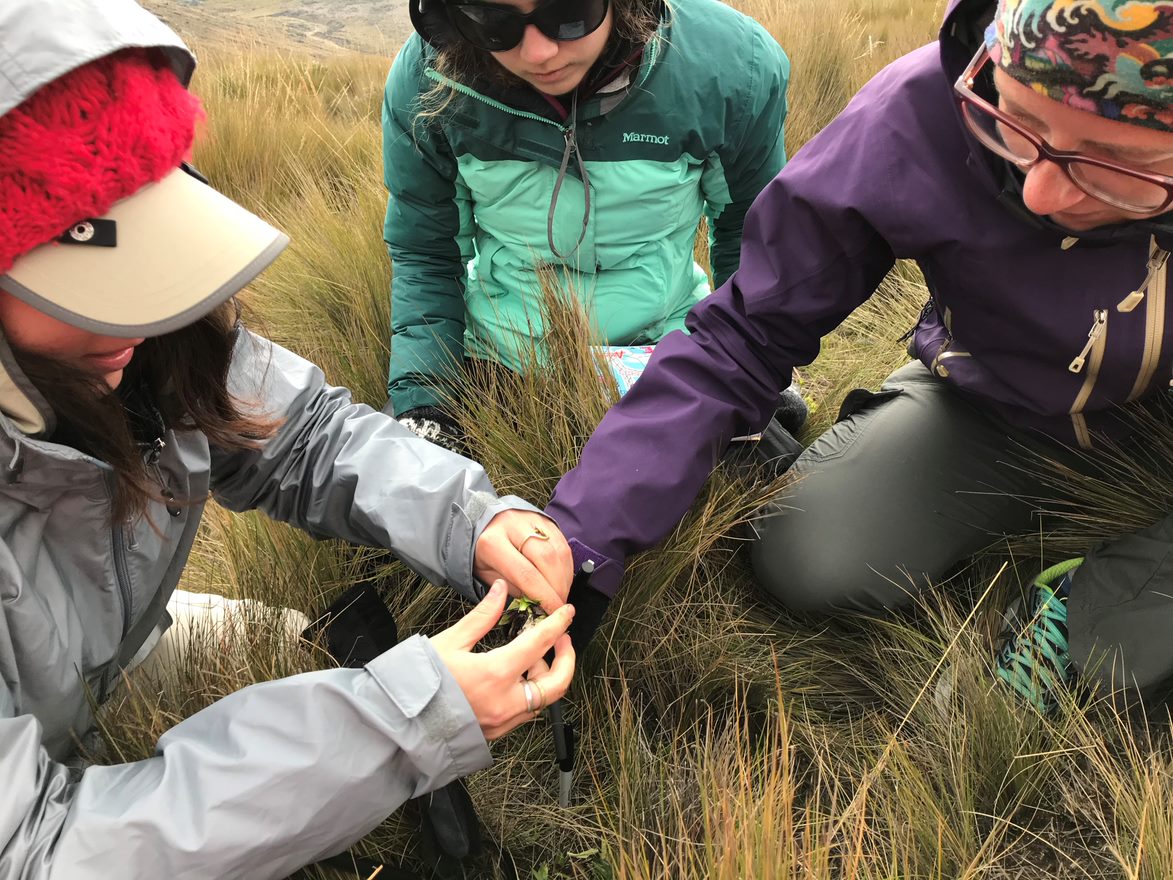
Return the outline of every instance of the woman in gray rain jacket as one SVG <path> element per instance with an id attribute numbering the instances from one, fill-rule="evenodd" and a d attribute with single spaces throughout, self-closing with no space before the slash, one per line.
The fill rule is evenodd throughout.
<path id="1" fill-rule="evenodd" d="M 200 108 L 184 87 L 195 61 L 174 33 L 129 0 L 77 0 L 63 29 L 56 6 L 33 0 L 8 0 L 0 9 L 0 599 L 0 878 L 281 877 L 360 838 L 402 802 L 490 764 L 486 740 L 508 731 L 565 690 L 574 664 L 567 638 L 569 551 L 559 532 L 520 498 L 497 498 L 480 466 L 425 442 L 327 383 L 314 365 L 238 327 L 230 298 L 283 250 L 286 237 L 212 190 L 184 164 Z M 94 725 L 87 694 L 103 699 L 170 621 L 164 609 L 185 565 L 208 493 L 231 510 L 257 509 L 319 536 L 390 548 L 421 574 L 477 599 L 481 584 L 503 578 L 556 611 L 548 622 L 488 655 L 469 653 L 504 604 L 505 586 L 498 581 L 473 614 L 431 640 L 414 636 L 361 669 L 334 669 L 256 685 L 221 700 L 165 732 L 150 760 L 74 771 L 76 742 Z M 521 677 L 553 645 L 558 653 L 552 667 Z"/>

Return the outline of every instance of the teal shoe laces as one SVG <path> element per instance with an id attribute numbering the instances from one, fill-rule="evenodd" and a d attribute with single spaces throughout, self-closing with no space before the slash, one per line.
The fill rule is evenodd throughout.
<path id="1" fill-rule="evenodd" d="M 1033 584 L 1028 618 L 1007 636 L 996 658 L 997 677 L 1041 713 L 1048 714 L 1057 709 L 1059 692 L 1070 684 L 1072 677 L 1068 649 L 1067 602 L 1073 572 L 1083 561 L 1082 556 L 1055 565 L 1040 574 Z"/>

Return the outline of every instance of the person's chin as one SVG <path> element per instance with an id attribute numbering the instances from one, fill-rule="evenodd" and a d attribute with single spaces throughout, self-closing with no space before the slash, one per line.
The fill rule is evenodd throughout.
<path id="1" fill-rule="evenodd" d="M 581 83 L 582 75 L 577 69 L 569 67 L 550 77 L 544 77 L 536 75 L 532 75 L 528 78 L 531 85 L 540 92 L 553 96 L 561 96 L 571 92 Z"/>
<path id="2" fill-rule="evenodd" d="M 104 374 L 103 378 L 111 391 L 117 390 L 123 380 L 124 370 L 120 369 L 118 370 Z"/>
<path id="3" fill-rule="evenodd" d="M 1048 215 L 1050 219 L 1057 224 L 1067 229 L 1078 232 L 1088 231 L 1101 226 L 1110 225 L 1121 221 L 1117 219 L 1097 216 L 1093 214 L 1087 215 L 1074 215 L 1062 213 Z"/>

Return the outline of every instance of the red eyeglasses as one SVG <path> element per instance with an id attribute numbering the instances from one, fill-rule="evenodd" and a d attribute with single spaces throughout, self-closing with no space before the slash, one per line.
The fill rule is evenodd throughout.
<path id="1" fill-rule="evenodd" d="M 983 145 L 1025 171 L 1042 161 L 1055 163 L 1080 190 L 1098 200 L 1124 211 L 1148 215 L 1165 211 L 1173 202 L 1173 177 L 1140 171 L 1126 166 L 1080 153 L 1058 150 L 1049 145 L 1043 138 L 978 95 L 973 87 L 976 80 L 991 59 L 984 44 L 954 85 L 954 95 L 959 104 L 967 126 Z"/>

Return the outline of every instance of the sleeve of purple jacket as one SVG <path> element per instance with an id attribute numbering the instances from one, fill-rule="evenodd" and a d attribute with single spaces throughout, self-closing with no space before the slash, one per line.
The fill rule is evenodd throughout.
<path id="1" fill-rule="evenodd" d="M 611 597 L 617 590 L 628 556 L 661 540 L 685 514 L 732 437 L 763 428 L 795 366 L 808 365 L 818 354 L 821 340 L 873 292 L 895 261 L 885 228 L 899 236 L 899 200 L 894 183 L 896 164 L 908 176 L 904 136 L 883 113 L 883 83 L 874 80 L 831 125 L 805 146 L 760 194 L 747 215 L 739 268 L 727 283 L 691 311 L 687 323 L 690 333 L 673 332 L 658 344 L 652 360 L 632 390 L 608 413 L 585 446 L 579 464 L 561 479 L 547 510 L 570 540 L 577 565 L 590 558 L 596 565 L 592 586 Z"/>

